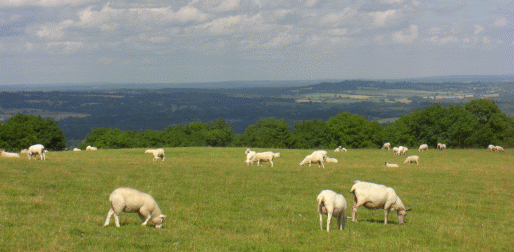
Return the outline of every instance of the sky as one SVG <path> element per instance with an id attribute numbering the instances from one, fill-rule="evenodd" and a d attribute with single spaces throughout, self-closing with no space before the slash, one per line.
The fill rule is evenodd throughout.
<path id="1" fill-rule="evenodd" d="M 90 0 L 0 0 L 0 84 L 104 83 L 181 83 L 270 80 L 371 79 L 390 79 L 458 75 L 493 75 L 514 74 L 514 1 L 490 0 L 364 0 L 211 0 L 173 1 L 151 0 L 145 1 L 123 0 L 106 1 Z"/>

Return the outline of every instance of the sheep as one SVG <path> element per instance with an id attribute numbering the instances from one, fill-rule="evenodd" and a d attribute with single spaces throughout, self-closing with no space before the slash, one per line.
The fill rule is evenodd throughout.
<path id="1" fill-rule="evenodd" d="M 274 153 L 270 151 L 266 151 L 268 152 L 264 152 L 256 153 L 255 155 L 249 162 L 249 164 L 252 164 L 256 162 L 258 167 L 261 162 L 270 162 L 272 168 L 273 166 L 273 159 L 276 158 L 280 157 L 280 153 Z"/>
<path id="2" fill-rule="evenodd" d="M 326 160 L 327 163 L 338 163 L 338 160 L 335 158 L 333 158 L 327 157 Z"/>
<path id="3" fill-rule="evenodd" d="M 327 151 L 323 150 L 318 150 L 316 151 L 315 151 L 311 154 L 315 154 L 318 153 L 322 155 L 324 160 L 326 160 L 328 152 L 327 154 Z"/>
<path id="4" fill-rule="evenodd" d="M 495 146 L 495 151 L 499 151 L 504 152 L 504 151 L 503 147 L 499 146 Z"/>
<path id="5" fill-rule="evenodd" d="M 250 161 L 252 160 L 256 153 L 255 151 L 252 151 L 248 148 L 245 152 L 245 153 L 247 156 L 246 160 L 244 161 L 248 164 L 246 165 L 250 165 L 251 163 Z"/>
<path id="6" fill-rule="evenodd" d="M 28 152 L 28 149 L 23 149 L 19 152 L 23 154 L 28 154 L 29 150 Z"/>
<path id="7" fill-rule="evenodd" d="M 412 155 L 412 156 L 407 157 L 405 161 L 404 160 L 404 164 L 410 163 L 408 164 L 415 162 L 417 164 L 418 164 L 419 158 L 420 157 L 416 155 Z"/>
<path id="8" fill-rule="evenodd" d="M 497 146 L 491 144 L 488 146 L 488 150 L 491 151 L 495 151 L 496 147 Z"/>
<path id="9" fill-rule="evenodd" d="M 160 158 L 162 158 L 162 161 L 164 161 L 165 157 L 164 149 L 160 148 L 156 149 L 149 149 L 144 152 L 147 153 L 152 153 L 153 155 L 153 161 L 155 161 L 159 159 Z"/>
<path id="10" fill-rule="evenodd" d="M 0 155 L 1 157 L 12 158 L 18 158 L 21 156 L 17 153 L 5 152 L 5 150 L 4 149 L 0 149 Z"/>
<path id="11" fill-rule="evenodd" d="M 341 152 L 342 148 L 342 146 L 338 146 L 334 151 L 335 152 Z"/>
<path id="12" fill-rule="evenodd" d="M 341 152 L 347 152 L 347 149 L 343 147 L 341 150 Z"/>
<path id="13" fill-rule="evenodd" d="M 400 151 L 400 155 L 406 155 L 409 149 L 407 147 L 403 147 Z"/>
<path id="14" fill-rule="evenodd" d="M 315 153 L 308 155 L 300 162 L 300 165 L 303 166 L 308 163 L 310 168 L 311 163 L 318 163 L 319 168 L 321 165 L 324 169 L 324 162 L 326 158 L 322 153 L 316 152 Z"/>
<path id="15" fill-rule="evenodd" d="M 82 150 L 78 148 L 74 148 L 73 151 L 80 151 Z"/>
<path id="16" fill-rule="evenodd" d="M 27 155 L 29 160 L 30 160 L 32 156 L 33 154 L 36 160 L 37 158 L 37 154 L 39 154 L 41 158 L 41 160 L 46 160 L 45 150 L 43 145 L 41 144 L 36 144 L 29 147 Z"/>
<path id="17" fill-rule="evenodd" d="M 327 232 L 331 231 L 330 230 L 330 225 L 332 216 L 336 217 L 339 229 L 342 230 L 344 229 L 347 219 L 346 213 L 347 203 L 343 195 L 335 192 L 331 190 L 322 190 L 320 194 L 317 197 L 317 206 L 319 215 L 320 223 L 320 227 L 323 231 L 323 225 L 322 227 L 323 220 L 322 215 L 327 213 Z"/>
<path id="18" fill-rule="evenodd" d="M 393 147 L 392 150 L 393 150 L 393 154 L 395 155 L 399 155 L 399 147 Z"/>
<path id="19" fill-rule="evenodd" d="M 104 226 L 108 226 L 112 215 L 114 215 L 114 218 L 116 227 L 120 227 L 119 220 L 119 215 L 123 212 L 131 213 L 137 211 L 143 223 L 142 224 L 144 227 L 150 219 L 155 224 L 155 228 L 161 228 L 166 216 L 163 215 L 158 205 L 152 196 L 136 189 L 125 187 L 120 187 L 111 192 L 109 199 L 111 206 L 106 219 Z"/>
<path id="20" fill-rule="evenodd" d="M 428 151 L 428 146 L 427 144 L 423 144 L 419 146 L 418 151 L 419 152 L 426 151 L 424 152 Z"/>
<path id="21" fill-rule="evenodd" d="M 388 163 L 390 162 L 385 162 L 385 166 L 389 168 L 397 168 L 400 166 L 398 164 Z"/>
<path id="22" fill-rule="evenodd" d="M 97 149 L 97 147 L 93 147 L 89 145 L 86 147 L 87 152 L 88 150 L 91 151 L 96 151 Z"/>
<path id="23" fill-rule="evenodd" d="M 383 145 L 382 150 L 386 149 L 390 150 L 391 146 L 392 145 L 388 142 L 387 142 Z"/>
<path id="24" fill-rule="evenodd" d="M 441 150 L 445 150 L 446 148 L 446 144 L 441 144 Z"/>
<path id="25" fill-rule="evenodd" d="M 443 144 L 439 143 L 437 145 L 437 149 L 440 150 L 442 145 Z"/>
<path id="26" fill-rule="evenodd" d="M 352 210 L 352 222 L 357 222 L 356 213 L 359 207 L 363 206 L 369 209 L 384 209 L 384 225 L 387 225 L 387 219 L 389 212 L 397 210 L 398 219 L 399 225 L 404 224 L 404 219 L 407 213 L 406 212 L 412 210 L 406 208 L 398 196 L 393 188 L 378 184 L 356 180 L 350 191 L 353 195 L 353 200 L 354 204 Z"/>

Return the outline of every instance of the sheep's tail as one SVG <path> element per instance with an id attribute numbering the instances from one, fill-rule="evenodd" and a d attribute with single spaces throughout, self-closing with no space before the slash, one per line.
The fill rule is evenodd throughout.
<path id="1" fill-rule="evenodd" d="M 354 183 L 354 187 L 353 185 L 350 191 L 350 193 L 354 193 L 355 189 L 355 184 L 361 182 L 360 180 L 355 180 Z"/>

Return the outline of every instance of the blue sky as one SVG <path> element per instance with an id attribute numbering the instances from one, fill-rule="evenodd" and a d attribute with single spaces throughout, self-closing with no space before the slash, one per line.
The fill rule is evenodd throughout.
<path id="1" fill-rule="evenodd" d="M 379 79 L 458 75 L 497 75 L 514 73 L 514 1 L 498 1 L 378 0 L 361 1 L 305 0 L 250 0 L 134 1 L 124 0 L 108 1 L 86 0 L 0 0 L 0 84 L 86 83 L 97 82 L 126 83 L 171 83 L 261 80 Z"/>

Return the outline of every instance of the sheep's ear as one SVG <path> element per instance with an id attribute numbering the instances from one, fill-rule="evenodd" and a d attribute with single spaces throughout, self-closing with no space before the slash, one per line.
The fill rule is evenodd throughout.
<path id="1" fill-rule="evenodd" d="M 167 216 L 162 214 L 159 216 L 161 219 L 165 219 L 166 217 Z"/>
<path id="2" fill-rule="evenodd" d="M 409 208 L 404 211 L 411 211 L 411 209 Z"/>

